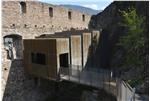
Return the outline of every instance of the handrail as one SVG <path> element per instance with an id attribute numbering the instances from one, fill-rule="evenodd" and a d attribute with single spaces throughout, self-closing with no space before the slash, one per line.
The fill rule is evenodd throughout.
<path id="1" fill-rule="evenodd" d="M 84 83 L 88 85 L 90 84 L 90 85 L 101 86 L 99 85 L 98 84 L 99 82 L 101 85 L 105 85 L 104 84 L 105 81 L 110 82 L 109 79 L 110 81 L 110 72 L 107 70 L 104 71 L 104 69 L 102 70 L 98 69 L 100 68 L 95 69 L 97 68 L 82 68 L 84 69 L 80 68 L 83 66 L 70 66 L 73 68 L 65 67 L 60 67 L 60 75 L 63 79 L 75 81 L 77 82 L 78 81 L 80 83 Z M 97 85 L 96 84 L 97 82 Z"/>
<path id="2" fill-rule="evenodd" d="M 119 98 L 118 101 L 126 100 L 129 101 L 135 101 L 135 88 L 132 88 L 129 84 L 124 81 L 120 79 L 117 80 L 119 80 L 118 83 L 117 89 L 121 91 L 119 95 L 116 96 Z M 127 91 L 128 93 L 128 95 L 126 95 Z M 124 89 L 126 90 L 121 90 Z M 123 87 L 123 88 L 122 89 L 122 87 Z M 124 94 L 125 93 L 125 96 Z"/>
<path id="3" fill-rule="evenodd" d="M 133 91 L 131 97 L 130 96 L 129 101 L 135 101 L 135 88 L 133 88 Z"/>

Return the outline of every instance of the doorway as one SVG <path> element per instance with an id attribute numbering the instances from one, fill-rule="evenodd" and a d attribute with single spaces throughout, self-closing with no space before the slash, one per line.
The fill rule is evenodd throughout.
<path id="1" fill-rule="evenodd" d="M 3 37 L 4 43 L 4 47 L 7 53 L 7 59 L 12 59 L 10 60 L 17 59 L 21 59 L 22 57 L 22 47 L 23 49 L 22 40 L 22 36 L 14 34 L 10 34 L 12 35 L 8 35 Z"/>
<path id="2" fill-rule="evenodd" d="M 61 54 L 59 55 L 59 59 L 60 67 L 67 68 L 69 67 L 69 64 L 68 53 L 63 53 L 65 54 Z"/>

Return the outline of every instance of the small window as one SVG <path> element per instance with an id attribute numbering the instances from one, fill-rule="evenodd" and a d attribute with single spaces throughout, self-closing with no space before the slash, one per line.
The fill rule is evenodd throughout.
<path id="1" fill-rule="evenodd" d="M 24 13 L 26 13 L 26 3 L 24 2 L 20 2 L 21 10 L 22 15 Z"/>
<path id="2" fill-rule="evenodd" d="M 46 65 L 46 58 L 45 54 L 41 53 L 31 53 L 31 59 L 32 63 L 44 65 Z"/>
<path id="3" fill-rule="evenodd" d="M 53 17 L 53 8 L 51 7 L 49 7 L 49 16 L 52 17 Z"/>
<path id="4" fill-rule="evenodd" d="M 72 20 L 70 19 L 72 19 L 72 14 L 70 10 L 68 13 L 68 19 Z"/>
<path id="5" fill-rule="evenodd" d="M 82 21 L 85 21 L 85 15 L 83 13 L 82 17 Z"/>

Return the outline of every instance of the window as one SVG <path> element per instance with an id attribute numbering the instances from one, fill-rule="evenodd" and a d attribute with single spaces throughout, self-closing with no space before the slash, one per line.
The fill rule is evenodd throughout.
<path id="1" fill-rule="evenodd" d="M 8 37 L 4 38 L 4 43 L 5 47 L 9 47 L 11 45 L 12 47 L 13 43 L 13 39 Z"/>
<path id="2" fill-rule="evenodd" d="M 82 21 L 85 21 L 85 15 L 83 13 L 82 17 Z"/>
<path id="3" fill-rule="evenodd" d="M 69 53 L 63 53 L 65 54 L 60 54 L 59 57 L 60 67 L 69 67 L 68 54 Z"/>
<path id="4" fill-rule="evenodd" d="M 52 17 L 53 17 L 53 8 L 51 7 L 49 7 L 49 16 Z"/>
<path id="5" fill-rule="evenodd" d="M 13 34 L 9 35 L 3 37 L 4 41 L 3 39 L 4 43 L 4 49 L 5 49 L 7 53 L 6 52 L 7 56 L 7 59 L 18 59 L 22 58 L 22 52 L 21 51 L 23 47 L 22 46 L 22 36 L 16 34 Z"/>
<path id="6" fill-rule="evenodd" d="M 26 3 L 24 2 L 20 2 L 21 10 L 22 15 L 24 13 L 26 13 Z"/>
<path id="7" fill-rule="evenodd" d="M 68 19 L 72 20 L 70 19 L 72 19 L 72 15 L 70 14 L 72 14 L 69 10 L 68 15 Z"/>
<path id="8" fill-rule="evenodd" d="M 31 59 L 32 63 L 44 65 L 46 65 L 46 58 L 45 54 L 41 53 L 31 53 Z"/>

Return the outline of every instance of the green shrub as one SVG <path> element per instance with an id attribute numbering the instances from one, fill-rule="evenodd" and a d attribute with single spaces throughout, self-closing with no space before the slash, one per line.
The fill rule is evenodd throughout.
<path id="1" fill-rule="evenodd" d="M 141 85 L 143 83 L 143 79 L 139 78 L 137 79 L 129 80 L 127 81 L 131 87 L 136 87 L 134 86 Z"/>

